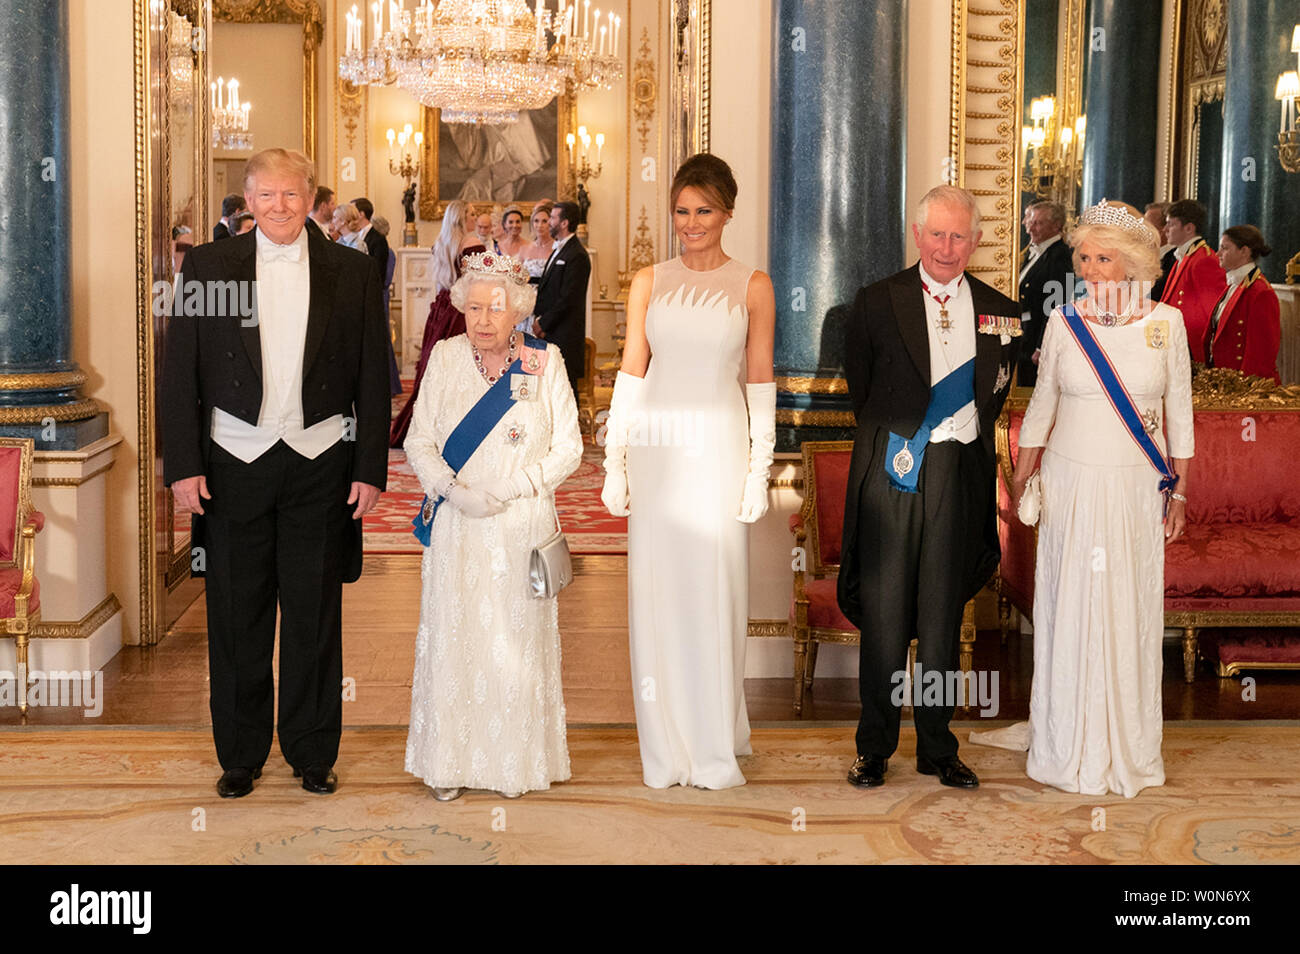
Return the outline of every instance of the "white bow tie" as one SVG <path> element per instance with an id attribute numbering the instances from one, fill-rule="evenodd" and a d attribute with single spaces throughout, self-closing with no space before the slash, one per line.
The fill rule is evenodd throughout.
<path id="1" fill-rule="evenodd" d="M 292 262 L 300 262 L 302 258 L 302 247 L 296 243 L 288 245 L 278 245 L 269 243 L 258 247 L 258 257 L 260 261 L 265 262 L 285 261 Z"/>

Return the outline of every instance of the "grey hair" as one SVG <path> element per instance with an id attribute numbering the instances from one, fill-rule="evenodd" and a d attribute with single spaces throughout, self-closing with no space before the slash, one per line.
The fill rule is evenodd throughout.
<path id="1" fill-rule="evenodd" d="M 530 283 L 519 284 L 502 275 L 479 272 L 467 272 L 454 282 L 450 290 L 450 298 L 452 305 L 460 311 L 464 312 L 470 284 L 484 283 L 501 288 L 505 291 L 507 307 L 513 312 L 516 319 L 532 314 L 536 300 L 537 288 Z"/>
<path id="2" fill-rule="evenodd" d="M 915 224 L 919 227 L 923 227 L 927 220 L 928 211 L 931 204 L 938 203 L 963 207 L 969 211 L 971 216 L 971 236 L 980 231 L 981 216 L 975 197 L 965 189 L 948 185 L 941 185 L 933 188 L 923 196 L 916 207 Z"/>
<path id="3" fill-rule="evenodd" d="M 1044 209 L 1048 213 L 1049 219 L 1057 228 L 1063 229 L 1066 223 L 1066 211 L 1064 206 L 1059 203 L 1048 200 L 1042 200 L 1031 203 L 1027 208 L 1026 212 L 1036 209 Z"/>

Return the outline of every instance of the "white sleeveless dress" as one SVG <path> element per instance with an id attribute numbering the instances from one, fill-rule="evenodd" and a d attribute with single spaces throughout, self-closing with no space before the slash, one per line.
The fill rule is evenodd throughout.
<path id="1" fill-rule="evenodd" d="M 631 417 L 628 454 L 629 524 L 628 534 L 630 647 L 638 735 L 645 785 L 660 789 L 676 784 L 718 789 L 745 783 L 735 756 L 751 754 L 743 684 L 748 605 L 748 526 L 738 520 L 749 456 L 748 420 L 743 387 L 748 318 L 745 300 L 752 269 L 733 260 L 712 271 L 692 271 L 678 259 L 656 265 L 645 329 L 652 354 L 639 406 Z"/>

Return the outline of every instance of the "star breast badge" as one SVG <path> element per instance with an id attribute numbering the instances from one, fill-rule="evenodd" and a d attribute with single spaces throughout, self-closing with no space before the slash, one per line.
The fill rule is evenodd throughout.
<path id="1" fill-rule="evenodd" d="M 1009 384 L 1010 380 L 1010 373 L 1008 365 L 1002 363 L 999 367 L 995 383 L 995 393 L 999 392 Z"/>

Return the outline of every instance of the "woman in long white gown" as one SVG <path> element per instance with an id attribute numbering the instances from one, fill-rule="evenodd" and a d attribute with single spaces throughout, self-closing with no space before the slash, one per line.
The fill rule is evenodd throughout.
<path id="1" fill-rule="evenodd" d="M 1028 728 L 1028 776 L 1065 791 L 1094 795 L 1116 792 L 1127 797 L 1164 782 L 1161 703 L 1164 545 L 1183 534 L 1190 462 L 1194 450 L 1189 348 L 1181 313 L 1169 305 L 1152 303 L 1143 293 L 1159 272 L 1156 234 L 1133 208 L 1103 201 L 1085 212 L 1071 237 L 1076 272 L 1087 285 L 1087 296 L 1075 306 L 1137 408 L 1145 429 L 1178 476 L 1164 518 L 1160 476 L 1121 421 L 1059 310 L 1052 313 L 1044 335 L 1036 385 L 1020 431 L 1020 453 L 1012 483 L 1017 505 L 1041 459 L 1041 503 L 1033 612 L 1034 670 Z"/>
<path id="2" fill-rule="evenodd" d="M 774 444 L 775 385 L 773 376 L 774 300 L 769 276 L 729 258 L 721 249 L 722 231 L 733 210 L 737 186 L 725 162 L 709 154 L 689 159 L 677 173 L 670 193 L 675 231 L 682 244 L 681 257 L 639 271 L 629 291 L 626 344 L 606 430 L 606 479 L 602 497 L 612 514 L 628 515 L 629 630 L 637 728 L 645 785 L 659 789 L 678 784 L 718 790 L 745 782 L 736 756 L 751 754 L 743 684 L 748 608 L 748 526 L 767 510 L 767 485 Z"/>
<path id="3" fill-rule="evenodd" d="M 429 784 L 440 801 L 455 798 L 464 788 L 489 789 L 513 797 L 570 778 L 561 679 L 561 646 L 555 598 L 533 598 L 529 584 L 529 557 L 533 548 L 553 534 L 557 525 L 554 491 L 581 461 L 582 445 L 575 403 L 560 353 L 554 345 L 532 350 L 513 326 L 518 316 L 531 312 L 535 292 L 518 262 L 485 253 L 467 256 L 464 274 L 452 288 L 452 302 L 466 314 L 467 333 L 440 341 L 433 350 L 405 443 L 407 456 L 430 500 L 444 499 L 435 512 L 422 562 L 422 591 L 405 768 Z M 457 474 L 442 457 L 449 435 L 518 356 L 523 370 L 510 377 L 514 400 Z"/>

